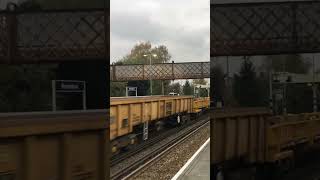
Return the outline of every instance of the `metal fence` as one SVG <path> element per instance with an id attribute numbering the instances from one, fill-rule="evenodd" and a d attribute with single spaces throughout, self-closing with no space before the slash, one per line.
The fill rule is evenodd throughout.
<path id="1" fill-rule="evenodd" d="M 320 1 L 299 1 L 297 2 L 249 3 L 235 4 L 211 4 L 211 56 L 244 55 L 276 54 L 289 53 L 311 53 L 320 51 L 320 25 L 319 21 L 320 17 Z"/>
<path id="2" fill-rule="evenodd" d="M 0 62 L 14 62 L 57 61 L 91 59 L 101 59 L 105 58 L 106 44 L 109 40 L 105 39 L 107 28 L 106 23 L 109 23 L 109 18 L 105 19 L 106 14 L 104 9 L 92 9 L 88 10 L 49 10 L 34 12 L 24 12 L 6 11 L 0 12 Z"/>
<path id="3" fill-rule="evenodd" d="M 110 65 L 110 81 L 119 81 L 140 80 L 147 80 L 151 79 L 156 80 L 163 80 L 186 79 L 195 79 L 210 78 L 210 62 L 192 62 L 188 63 L 166 63 L 162 64 L 142 65 Z"/>

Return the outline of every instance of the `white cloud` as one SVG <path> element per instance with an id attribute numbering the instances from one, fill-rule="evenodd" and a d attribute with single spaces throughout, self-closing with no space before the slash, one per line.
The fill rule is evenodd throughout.
<path id="1" fill-rule="evenodd" d="M 111 0 L 111 62 L 113 62 L 128 54 L 133 46 L 138 42 L 145 41 L 149 41 L 154 45 L 163 45 L 167 46 L 172 56 L 172 60 L 176 62 L 197 61 L 209 61 L 210 53 L 209 54 L 210 38 L 210 1 L 208 0 L 151 0 L 141 0 L 137 1 L 125 0 Z"/>

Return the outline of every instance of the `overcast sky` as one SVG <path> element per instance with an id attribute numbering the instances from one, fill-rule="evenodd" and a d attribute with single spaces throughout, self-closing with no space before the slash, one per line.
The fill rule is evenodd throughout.
<path id="1" fill-rule="evenodd" d="M 128 54 L 134 45 L 139 42 L 146 41 L 150 41 L 154 45 L 166 45 L 169 51 L 172 56 L 172 60 L 176 62 L 197 61 L 209 61 L 210 57 L 209 49 L 210 43 L 210 0 L 140 0 L 136 1 L 128 0 L 111 0 L 110 25 L 111 31 L 111 62 L 113 62 Z"/>
<path id="2" fill-rule="evenodd" d="M 213 4 L 219 4 L 234 3 L 257 3 L 264 2 L 262 3 L 267 2 L 281 2 L 296 1 L 311 1 L 309 0 L 210 0 L 210 3 Z"/>

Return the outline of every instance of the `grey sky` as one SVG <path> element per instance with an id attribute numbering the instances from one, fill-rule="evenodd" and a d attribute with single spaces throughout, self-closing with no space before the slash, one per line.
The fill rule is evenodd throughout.
<path id="1" fill-rule="evenodd" d="M 282 2 L 297 1 L 311 1 L 309 0 L 210 0 L 210 3 L 213 4 L 219 4 L 234 3 L 259 3 L 264 2 L 262 3 L 267 2 Z"/>
<path id="2" fill-rule="evenodd" d="M 110 61 L 113 62 L 121 58 L 129 53 L 131 49 L 136 43 L 144 41 L 150 41 L 154 45 L 166 45 L 172 57 L 175 62 L 198 61 L 209 61 L 210 57 L 209 49 L 210 43 L 210 0 L 141 0 L 137 1 L 127 0 L 111 0 L 110 24 L 111 32 L 111 57 Z"/>

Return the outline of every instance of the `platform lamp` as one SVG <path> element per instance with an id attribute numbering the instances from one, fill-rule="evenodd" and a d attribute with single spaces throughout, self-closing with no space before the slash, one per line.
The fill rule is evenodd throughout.
<path id="1" fill-rule="evenodd" d="M 151 64 L 152 60 L 151 57 L 152 59 L 152 55 L 153 57 L 157 57 L 157 54 L 149 53 L 151 54 L 146 54 L 142 55 L 145 57 L 149 56 L 149 61 L 150 69 L 150 94 L 152 97 L 152 73 L 151 72 L 152 72 L 151 68 L 152 62 Z"/>

